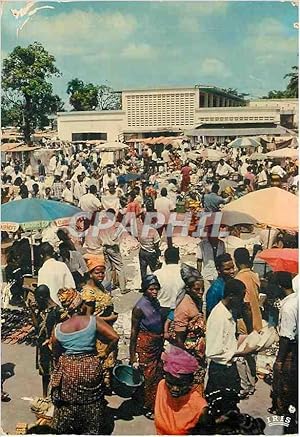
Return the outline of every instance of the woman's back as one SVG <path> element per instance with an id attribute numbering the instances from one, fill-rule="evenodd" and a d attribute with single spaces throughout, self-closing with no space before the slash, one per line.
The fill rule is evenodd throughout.
<path id="1" fill-rule="evenodd" d="M 95 351 L 96 335 L 96 316 L 76 316 L 71 319 L 63 323 L 57 324 L 55 331 L 55 335 L 57 339 L 65 350 L 65 354 L 69 355 L 76 354 L 80 354 Z"/>

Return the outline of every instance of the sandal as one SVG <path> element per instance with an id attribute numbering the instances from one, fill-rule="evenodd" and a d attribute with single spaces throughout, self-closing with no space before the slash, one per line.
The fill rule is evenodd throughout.
<path id="1" fill-rule="evenodd" d="M 11 399 L 8 393 L 4 392 L 2 392 L 1 397 L 1 402 L 7 402 L 11 401 Z"/>
<path id="2" fill-rule="evenodd" d="M 144 416 L 150 420 L 154 420 L 154 413 L 150 411 L 148 411 L 144 413 Z"/>

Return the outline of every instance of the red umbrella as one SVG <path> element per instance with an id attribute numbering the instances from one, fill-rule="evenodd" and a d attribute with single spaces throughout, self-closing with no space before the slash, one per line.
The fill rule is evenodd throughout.
<path id="1" fill-rule="evenodd" d="M 264 250 L 257 255 L 258 258 L 260 258 L 270 265 L 273 271 L 286 271 L 292 273 L 298 273 L 298 249 L 294 249 L 284 248 L 283 249 L 277 248 L 272 249 L 268 249 Z"/>

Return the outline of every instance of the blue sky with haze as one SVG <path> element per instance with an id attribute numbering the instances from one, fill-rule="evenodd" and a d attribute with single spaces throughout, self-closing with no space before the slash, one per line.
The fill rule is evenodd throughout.
<path id="1" fill-rule="evenodd" d="M 10 13 L 10 9 L 24 6 L 25 2 L 13 1 L 5 4 L 2 20 L 2 59 L 17 45 L 26 46 L 35 41 L 41 42 L 48 51 L 55 56 L 57 66 L 64 75 L 54 81 L 55 90 L 66 101 L 66 85 L 69 80 L 76 77 L 89 82 L 101 84 L 106 83 L 116 89 L 168 85 L 212 84 L 217 86 L 235 88 L 254 97 L 262 96 L 272 89 L 283 89 L 288 81 L 283 79 L 284 74 L 290 71 L 292 65 L 298 65 L 298 31 L 292 26 L 298 19 L 298 9 L 289 2 L 274 1 L 188 2 L 119 2 L 87 1 L 76 2 L 66 1 L 57 2 L 45 0 L 37 6 L 50 5 L 56 9 L 42 9 L 30 18 L 17 39 L 16 31 L 18 22 Z"/>

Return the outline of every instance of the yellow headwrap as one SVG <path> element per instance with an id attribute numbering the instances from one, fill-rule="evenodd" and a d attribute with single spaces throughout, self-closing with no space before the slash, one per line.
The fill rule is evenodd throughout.
<path id="1" fill-rule="evenodd" d="M 99 255 L 87 255 L 85 256 L 87 267 L 89 272 L 93 270 L 97 267 L 105 267 L 105 260 L 103 256 Z"/>
<path id="2" fill-rule="evenodd" d="M 69 310 L 72 310 L 77 308 L 82 303 L 82 299 L 80 293 L 76 290 L 72 288 L 63 288 L 59 290 L 57 294 L 60 301 L 63 307 Z"/>

